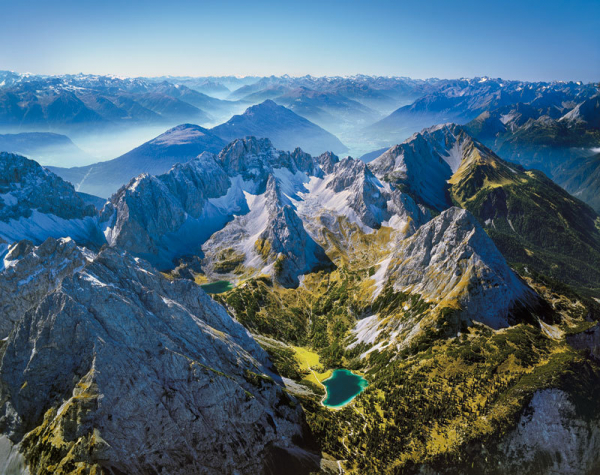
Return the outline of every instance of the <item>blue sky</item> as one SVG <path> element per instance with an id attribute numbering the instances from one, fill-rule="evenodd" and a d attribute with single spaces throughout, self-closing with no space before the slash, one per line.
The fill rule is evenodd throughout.
<path id="1" fill-rule="evenodd" d="M 77 72 L 131 76 L 180 75 L 256 75 L 285 74 L 342 75 L 359 73 L 419 77 L 469 77 L 481 75 L 511 79 L 600 81 L 600 0 L 572 1 L 551 0 L 541 1 L 382 0 L 258 1 L 247 0 L 145 1 L 130 0 L 78 1 L 2 0 L 0 4 L 0 25 L 3 40 L 0 44 L 0 69 L 47 74 L 73 73 Z"/>

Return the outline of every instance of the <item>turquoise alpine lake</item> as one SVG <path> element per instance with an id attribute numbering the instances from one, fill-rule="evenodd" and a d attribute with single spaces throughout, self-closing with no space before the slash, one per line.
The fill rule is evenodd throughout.
<path id="1" fill-rule="evenodd" d="M 333 408 L 340 408 L 347 404 L 365 389 L 368 385 L 368 381 L 360 375 L 357 375 L 346 369 L 338 369 L 333 372 L 331 377 L 321 383 L 326 387 L 327 393 L 326 397 L 323 401 L 323 405 Z"/>
<path id="2" fill-rule="evenodd" d="M 234 288 L 230 281 L 220 280 L 222 281 L 218 281 L 206 284 L 201 285 L 202 289 L 209 294 L 219 294 L 225 292 Z"/>

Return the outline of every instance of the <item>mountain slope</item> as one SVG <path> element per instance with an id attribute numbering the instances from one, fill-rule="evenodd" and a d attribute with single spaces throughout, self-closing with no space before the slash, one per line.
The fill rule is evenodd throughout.
<path id="1" fill-rule="evenodd" d="M 450 205 L 446 183 L 461 161 L 465 137 L 461 130 L 448 125 L 442 125 L 423 130 L 397 146 L 391 148 L 369 163 L 369 167 L 375 175 L 412 195 L 419 201 L 439 211 L 445 209 Z"/>
<path id="2" fill-rule="evenodd" d="M 97 226 L 97 212 L 93 205 L 87 205 L 76 192 L 71 184 L 45 169 L 35 162 L 19 155 L 0 153 L 0 227 L 0 240 L 11 243 L 23 239 L 28 239 L 38 244 L 50 237 L 70 237 L 81 243 L 90 243 L 101 244 L 105 241 Z"/>
<path id="3" fill-rule="evenodd" d="M 181 279 L 170 283 L 148 264 L 108 248 L 46 295 L 42 296 L 20 320 L 4 345 L 0 365 L 3 446 L 13 461 L 20 461 L 32 473 L 45 474 L 74 471 L 140 474 L 159 472 L 176 474 L 193 473 L 276 473 L 287 464 L 297 465 L 299 474 L 318 469 L 319 458 L 297 447 L 303 441 L 302 410 L 284 391 L 280 378 L 271 371 L 266 353 L 254 342 L 249 333 L 195 284 Z"/>
<path id="4" fill-rule="evenodd" d="M 333 135 L 323 129 L 282 106 L 279 106 L 269 99 L 260 104 L 249 108 L 241 115 L 234 116 L 227 122 L 211 129 L 212 133 L 228 141 L 249 136 L 269 138 L 277 148 L 285 150 L 293 150 L 298 147 L 312 154 L 317 154 L 327 151 L 338 153 L 346 151 L 346 147 Z"/>
<path id="5" fill-rule="evenodd" d="M 537 272 L 574 286 L 586 292 L 596 292 L 600 276 L 596 269 L 600 263 L 600 231 L 597 225 L 598 215 L 589 207 L 569 194 L 538 171 L 527 171 L 516 165 L 505 162 L 483 145 L 469 136 L 462 127 L 454 125 L 432 127 L 425 130 L 390 150 L 369 164 L 375 175 L 412 195 L 417 201 L 441 211 L 449 207 L 450 202 L 468 210 L 476 216 L 510 264 L 522 271 Z"/>
<path id="6" fill-rule="evenodd" d="M 71 275 L 87 262 L 83 251 L 69 238 L 54 239 L 50 237 L 38 246 L 34 246 L 30 241 L 23 240 L 9 246 L 0 253 L 2 261 L 0 284 L 0 307 L 2 314 L 0 321 L 0 338 L 5 339 L 11 332 L 14 324 L 20 320 L 26 311 L 37 305 L 45 295 L 59 287 L 63 279 Z"/>
<path id="7" fill-rule="evenodd" d="M 269 263 L 281 252 L 303 254 L 302 246 L 307 246 L 305 253 L 319 255 L 318 247 L 311 244 L 294 212 L 285 205 L 271 175 L 278 177 L 287 192 L 292 183 L 307 180 L 307 176 L 321 172 L 313 157 L 298 149 L 291 153 L 276 150 L 268 139 L 249 138 L 232 142 L 217 156 L 206 153 L 187 163 L 176 165 L 169 173 L 155 177 L 144 175 L 138 177 L 112 197 L 111 205 L 104 210 L 107 228 L 105 232 L 110 245 L 121 247 L 146 258 L 162 268 L 172 269 L 174 258 L 186 256 L 203 256 L 202 246 L 209 238 L 237 216 L 249 214 L 254 204 L 261 204 L 252 215 L 257 221 L 247 223 L 252 229 L 257 226 L 250 247 L 260 238 L 264 247 L 269 240 L 269 251 L 262 249 L 261 254 Z M 297 270 L 305 271 L 318 263 L 314 259 L 307 258 L 306 263 L 297 265 Z M 270 179 L 271 183 L 270 193 L 265 193 Z M 298 256 L 291 256 L 292 262 Z M 222 232 L 227 236 L 227 228 Z"/>
<path id="8" fill-rule="evenodd" d="M 510 315 L 515 309 L 519 311 L 521 306 L 535 303 L 538 297 L 510 270 L 503 257 L 477 221 L 468 211 L 453 207 L 418 229 L 415 234 L 399 243 L 386 269 L 386 276 L 395 290 L 420 294 L 428 301 L 434 302 L 438 308 L 448 307 L 458 309 L 462 319 L 479 321 L 493 328 L 505 327 L 514 322 Z"/>
<path id="9" fill-rule="evenodd" d="M 159 174 L 164 173 L 177 163 L 185 162 L 206 151 L 216 153 L 225 146 L 226 142 L 206 129 L 196 125 L 188 124 L 182 124 L 169 130 L 152 140 L 115 159 L 82 167 L 66 168 L 50 167 L 52 171 L 74 184 L 77 190 L 102 197 L 109 197 L 121 187 L 134 177 L 142 173 Z"/>
<path id="10" fill-rule="evenodd" d="M 553 175 L 554 180 L 562 186 L 567 191 L 574 196 L 590 205 L 598 213 L 600 213 L 600 154 L 596 154 L 591 156 L 581 158 L 577 157 L 560 165 L 554 170 Z"/>
<path id="11" fill-rule="evenodd" d="M 590 207 L 570 195 L 540 172 L 535 170 L 526 171 L 503 161 L 488 149 L 480 146 L 468 148 L 460 167 L 450 180 L 452 200 L 469 210 L 478 218 L 501 251 L 513 266 L 517 266 L 521 272 L 535 271 L 575 286 L 583 290 L 597 292 L 600 275 L 600 231 L 598 227 L 599 217 Z"/>

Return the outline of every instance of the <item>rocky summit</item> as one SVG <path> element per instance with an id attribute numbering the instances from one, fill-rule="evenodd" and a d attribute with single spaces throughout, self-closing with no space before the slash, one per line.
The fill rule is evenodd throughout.
<path id="1" fill-rule="evenodd" d="M 263 351 L 241 325 L 193 283 L 184 280 L 168 281 L 145 262 L 113 249 L 106 249 L 66 277 L 58 288 L 49 288 L 40 277 L 37 296 L 30 292 L 15 296 L 23 315 L 2 347 L 2 415 L 0 422 L 5 450 L 16 454 L 7 470 L 26 465 L 31 473 L 68 473 L 72 471 L 144 474 L 154 470 L 160 473 L 257 473 L 276 470 L 281 460 L 318 466 L 318 457 L 298 447 L 303 444 L 303 423 L 300 408 L 293 396 L 289 396 Z M 11 269 L 27 278 L 25 263 L 37 250 L 29 249 Z M 60 242 L 46 242 L 45 247 L 65 245 Z M 61 270 L 48 262 L 47 270 Z"/>

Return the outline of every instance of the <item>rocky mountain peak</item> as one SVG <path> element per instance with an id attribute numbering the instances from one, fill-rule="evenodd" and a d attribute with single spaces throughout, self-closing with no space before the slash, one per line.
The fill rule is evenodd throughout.
<path id="1" fill-rule="evenodd" d="M 224 148 L 219 155 L 219 159 L 227 172 L 232 175 L 239 174 L 246 175 L 251 175 L 252 171 L 264 169 L 266 165 L 271 163 L 277 159 L 273 155 L 280 155 L 273 146 L 270 140 L 266 138 L 258 138 L 250 136 L 243 139 L 236 139 Z"/>
<path id="2" fill-rule="evenodd" d="M 522 305 L 535 304 L 538 298 L 534 292 L 514 274 L 499 251 L 474 216 L 466 210 L 452 207 L 421 227 L 410 237 L 399 242 L 385 274 L 395 289 L 417 293 L 440 308 L 447 307 L 457 309 L 463 319 L 479 321 L 494 328 L 505 327 L 512 322 L 511 312 Z"/>
<path id="3" fill-rule="evenodd" d="M 281 192 L 280 187 L 274 175 L 269 174 L 266 186 L 265 198 L 267 205 L 274 206 L 282 206 L 282 196 Z"/>
<path id="4" fill-rule="evenodd" d="M 448 181 L 461 165 L 465 155 L 465 150 L 475 148 L 486 148 L 477 143 L 466 133 L 462 127 L 452 124 L 443 124 L 426 129 L 414 135 L 401 144 L 391 148 L 376 159 L 369 163 L 369 167 L 377 177 L 390 183 L 402 190 L 409 193 L 420 202 L 438 210 L 443 210 L 450 206 L 450 201 L 448 195 Z"/>
<path id="5" fill-rule="evenodd" d="M 8 450 L 17 446 L 34 474 L 51 458 L 57 464 L 113 473 L 145 474 L 154 471 L 176 474 L 193 473 L 262 473 L 273 460 L 272 450 L 279 450 L 292 459 L 291 451 L 310 461 L 312 456 L 295 445 L 302 437 L 302 410 L 283 390 L 279 377 L 271 372 L 266 354 L 244 329 L 194 283 L 183 280 L 168 281 L 147 263 L 110 248 L 105 250 L 26 311 L 5 343 L 0 369 L 2 412 L 0 428 L 8 437 L 4 443 Z M 148 451 L 149 446 L 161 449 Z"/>
<path id="6" fill-rule="evenodd" d="M 331 152 L 325 152 L 317 157 L 317 161 L 325 173 L 330 173 L 333 171 L 334 167 L 339 161 L 339 157 Z"/>
<path id="7" fill-rule="evenodd" d="M 31 216 L 33 208 L 44 214 L 51 214 L 65 219 L 82 218 L 89 216 L 94 216 L 96 212 L 93 206 L 86 206 L 82 199 L 77 195 L 72 185 L 42 167 L 36 162 L 19 155 L 0 152 L 0 194 L 2 201 L 0 205 L 0 220 L 5 221 L 22 217 L 27 218 Z"/>

